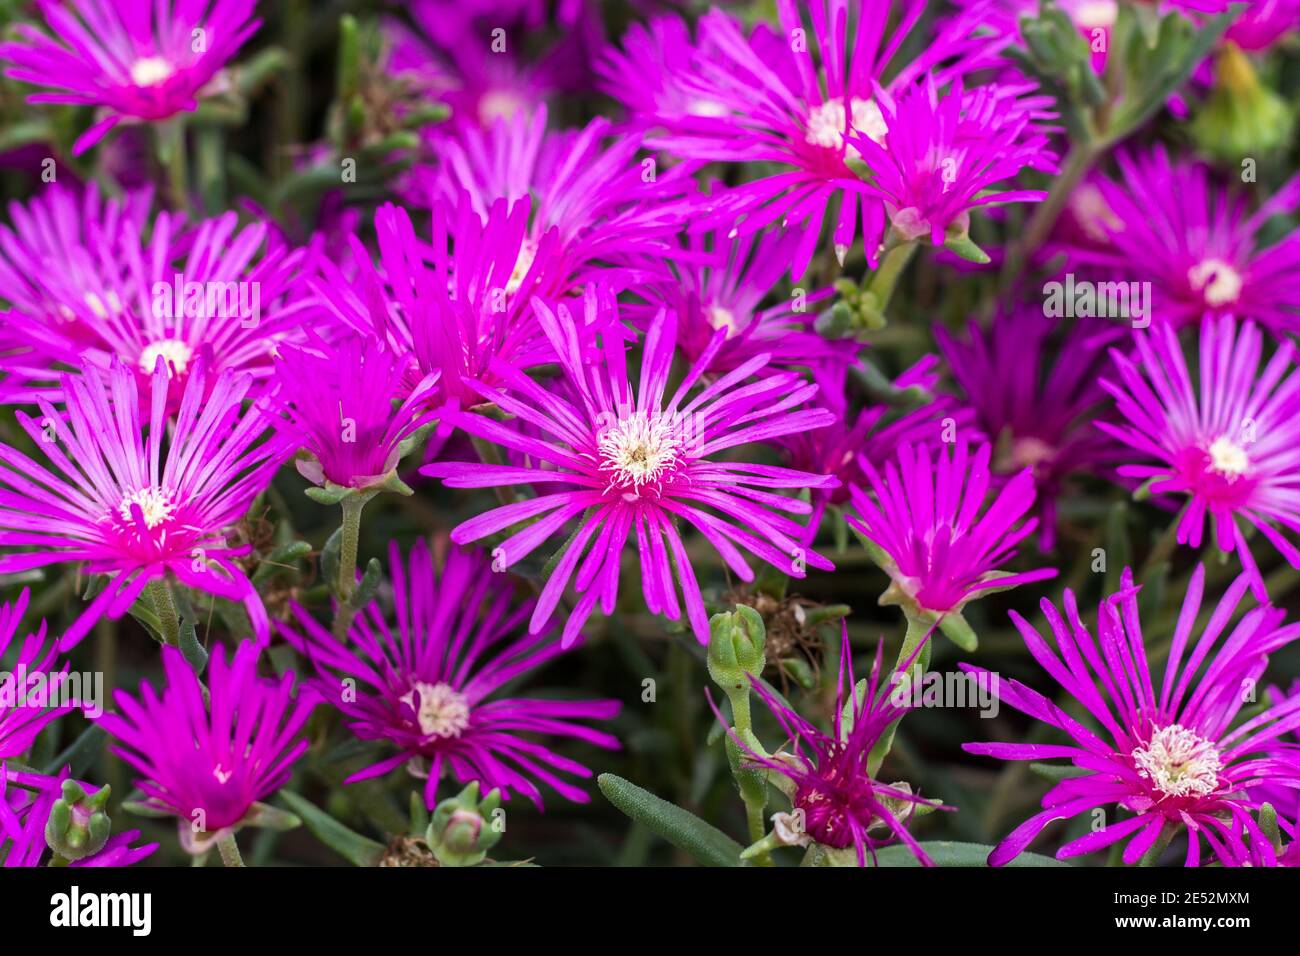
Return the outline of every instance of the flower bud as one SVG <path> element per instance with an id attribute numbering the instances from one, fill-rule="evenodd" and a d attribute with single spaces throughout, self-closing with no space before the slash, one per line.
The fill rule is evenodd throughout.
<path id="1" fill-rule="evenodd" d="M 715 614 L 710 622 L 710 639 L 707 658 L 707 664 L 711 679 L 728 695 L 749 688 L 748 675 L 759 676 L 765 665 L 765 629 L 761 615 L 752 607 L 740 605 L 732 612 Z"/>
<path id="2" fill-rule="evenodd" d="M 501 799 L 500 790 L 494 789 L 480 803 L 478 782 L 473 782 L 455 797 L 442 801 L 433 812 L 426 833 L 426 839 L 439 863 L 444 866 L 473 866 L 483 861 L 488 850 L 500 841 L 503 830 L 489 822 L 500 805 Z"/>
<path id="3" fill-rule="evenodd" d="M 111 822 L 104 808 L 110 795 L 110 787 L 106 785 L 90 795 L 76 782 L 66 778 L 62 784 L 62 796 L 53 804 L 46 824 L 45 835 L 47 844 L 54 853 L 69 861 L 82 859 L 99 852 L 106 844 L 111 833 Z"/>

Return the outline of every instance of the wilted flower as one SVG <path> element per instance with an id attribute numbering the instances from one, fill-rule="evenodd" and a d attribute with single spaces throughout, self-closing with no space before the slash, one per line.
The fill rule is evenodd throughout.
<path id="1" fill-rule="evenodd" d="M 1253 322 L 1238 324 L 1227 317 L 1202 324 L 1199 339 L 1199 367 L 1193 379 L 1171 324 L 1135 334 L 1136 360 L 1112 349 L 1120 380 L 1101 384 L 1115 398 L 1123 423 L 1098 422 L 1096 426 L 1140 452 L 1147 461 L 1118 467 L 1121 475 L 1146 481 L 1153 495 L 1186 495 L 1186 505 L 1177 520 L 1176 542 L 1199 549 L 1208 515 L 1220 551 L 1236 553 L 1251 581 L 1252 592 L 1261 601 L 1268 600 L 1264 584 L 1241 525 L 1254 526 L 1293 566 L 1300 567 L 1300 552 L 1285 535 L 1300 528 L 1300 447 L 1294 422 L 1300 413 L 1300 372 L 1291 366 L 1296 347 L 1289 338 L 1281 344 L 1261 371 L 1263 336 Z"/>
<path id="2" fill-rule="evenodd" d="M 1203 842 L 1223 865 L 1241 865 L 1254 850 L 1273 864 L 1276 856 L 1250 814 L 1258 805 L 1257 786 L 1266 782 L 1300 788 L 1300 765 L 1270 757 L 1267 751 L 1281 735 L 1300 726 L 1300 697 L 1236 722 L 1264 670 L 1269 653 L 1295 638 L 1299 625 L 1282 626 L 1284 612 L 1270 606 L 1254 607 L 1229 631 L 1230 622 L 1247 586 L 1243 575 L 1226 591 L 1198 636 L 1193 634 L 1203 595 L 1204 567 L 1199 565 L 1190 578 L 1157 696 L 1139 621 L 1138 592 L 1128 568 L 1122 574 L 1120 591 L 1099 603 L 1095 638 L 1081 621 L 1072 590 L 1064 590 L 1065 619 L 1046 598 L 1039 603 L 1051 629 L 1055 649 L 1020 615 L 1010 612 L 1032 655 L 1096 722 L 1093 730 L 1021 682 L 1005 678 L 994 683 L 1001 701 L 1067 734 L 1070 743 L 968 743 L 966 751 L 1011 760 L 1067 759 L 1086 774 L 1064 778 L 1042 798 L 1043 810 L 1019 826 L 990 854 L 989 865 L 1002 865 L 1017 856 L 1049 823 L 1115 804 L 1131 814 L 1064 845 L 1056 855 L 1065 858 L 1096 851 L 1131 836 L 1122 859 L 1132 865 L 1179 826 L 1189 829 L 1186 866 L 1199 865 Z M 984 674 L 980 667 L 960 665 L 967 673 Z"/>
<path id="3" fill-rule="evenodd" d="M 256 0 L 212 0 L 208 2 L 179 2 L 103 3 L 96 0 L 39 0 L 38 4 L 53 37 L 23 23 L 16 28 L 21 40 L 0 44 L 0 59 L 12 64 L 5 74 L 11 78 L 58 91 L 30 95 L 29 102 L 82 104 L 99 107 L 103 116 L 74 143 L 73 154 L 78 155 L 99 142 L 108 131 L 124 120 L 158 121 L 197 108 L 198 99 L 215 87 L 219 72 L 262 23 L 252 18 Z"/>
<path id="4" fill-rule="evenodd" d="M 618 748 L 617 738 L 579 722 L 615 717 L 621 705 L 615 700 L 572 701 L 500 696 L 498 692 L 512 680 L 545 664 L 561 652 L 560 644 L 547 638 L 548 627 L 533 635 L 516 637 L 536 602 L 514 602 L 514 588 L 507 576 L 495 573 L 483 554 L 452 547 L 441 570 L 436 569 L 425 543 L 416 543 L 405 567 L 396 544 L 390 544 L 389 556 L 396 615 L 395 628 L 375 601 L 357 616 L 345 640 L 336 639 L 301 607 L 294 604 L 295 624 L 280 624 L 280 632 L 292 646 L 314 663 L 319 677 L 306 682 L 322 699 L 338 709 L 359 739 L 388 741 L 399 751 L 347 778 L 347 784 L 383 775 L 408 762 L 428 778 L 423 792 L 428 807 L 433 809 L 444 770 L 463 783 L 479 781 L 486 790 L 521 793 L 541 807 L 538 781 L 549 785 L 569 800 L 587 802 L 587 795 L 557 774 L 590 777 L 590 770 L 537 742 L 535 734 L 568 738 L 607 748 Z"/>
<path id="5" fill-rule="evenodd" d="M 675 621 L 681 617 L 676 588 L 680 587 L 688 621 L 702 644 L 708 641 L 708 622 L 700 587 L 675 522 L 694 526 L 742 581 L 753 581 L 754 573 L 736 545 L 795 577 L 804 577 L 804 564 L 830 570 L 830 562 L 801 546 L 803 529 L 784 514 L 809 514 L 808 503 L 772 490 L 831 487 L 835 479 L 741 460 L 716 461 L 717 452 L 828 424 L 834 416 L 824 409 L 795 410 L 817 391 L 791 373 L 774 373 L 746 385 L 769 361 L 763 354 L 689 395 L 725 338 L 723 330 L 670 397 L 665 395 L 678 332 L 675 316 L 661 313 L 646 333 L 638 388 L 630 383 L 623 337 L 604 331 L 599 348 L 581 349 L 577 322 L 564 304 L 556 314 L 537 302 L 538 316 L 563 370 L 567 397 L 495 359 L 490 369 L 507 391 L 471 382 L 478 395 L 537 431 L 533 434 L 477 414 L 455 413 L 450 420 L 463 431 L 522 456 L 522 464 L 447 462 L 425 466 L 421 471 L 453 487 L 559 486 L 559 490 L 492 509 L 456 527 L 451 536 L 458 543 L 471 542 L 515 526 L 521 527 L 492 550 L 499 568 L 507 568 L 526 557 L 576 518 L 580 520 L 542 592 L 529 626 L 535 634 L 548 621 L 571 579 L 581 597 L 562 631 L 565 645 L 572 642 L 598 602 L 609 615 L 617 599 L 622 555 L 630 534 L 636 533 L 646 607 Z M 588 313 L 611 307 L 591 289 L 583 302 Z M 586 326 L 616 327 L 616 314 L 603 321 L 587 318 Z"/>
<path id="6" fill-rule="evenodd" d="M 160 355 L 144 403 L 140 400 L 136 374 L 116 359 L 106 372 L 88 363 L 79 375 L 63 375 L 60 384 L 67 403 L 67 418 L 41 398 L 39 422 L 18 411 L 17 420 L 49 463 L 44 465 L 10 446 L 0 444 L 0 545 L 28 549 L 0 555 L 0 574 L 81 561 L 87 573 L 111 575 L 109 582 L 60 639 L 62 650 L 77 644 L 104 611 L 114 618 L 123 615 L 152 581 L 173 579 L 204 592 L 245 603 L 255 634 L 263 640 L 269 637 L 269 622 L 260 598 L 236 560 L 249 547 L 229 544 L 222 532 L 239 521 L 293 447 L 267 435 L 269 420 L 260 408 L 240 409 L 252 385 L 251 376 L 225 371 L 208 386 L 201 361 L 187 384 L 175 417 L 165 413 L 170 375 Z"/>

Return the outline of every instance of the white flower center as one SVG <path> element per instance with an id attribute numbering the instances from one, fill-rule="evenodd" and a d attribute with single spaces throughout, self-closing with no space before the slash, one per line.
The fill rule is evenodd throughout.
<path id="1" fill-rule="evenodd" d="M 846 110 L 843 98 L 837 97 L 824 102 L 813 109 L 807 120 L 806 139 L 810 144 L 838 150 L 843 148 L 845 143 Z M 875 143 L 882 146 L 888 130 L 880 109 L 873 100 L 853 98 L 851 102 L 852 126 Z"/>
<path id="2" fill-rule="evenodd" d="M 94 292 L 87 292 L 83 298 L 87 306 L 97 318 L 107 318 L 111 314 L 118 315 L 123 309 L 122 301 L 115 291 L 110 290 L 103 299 Z"/>
<path id="3" fill-rule="evenodd" d="M 601 457 L 600 470 L 609 474 L 613 486 L 633 489 L 638 494 L 644 485 L 657 483 L 678 464 L 681 441 L 673 432 L 671 423 L 658 416 L 651 417 L 642 412 L 635 412 L 606 428 L 598 438 L 598 447 Z"/>
<path id="4" fill-rule="evenodd" d="M 140 87 L 148 87 L 160 85 L 170 78 L 174 72 L 170 63 L 161 57 L 146 57 L 135 61 L 130 70 L 131 79 L 133 84 Z"/>
<path id="5" fill-rule="evenodd" d="M 416 681 L 412 690 L 399 699 L 416 710 L 421 733 L 442 738 L 459 737 L 464 730 L 468 728 L 470 712 L 468 703 L 464 695 L 445 683 L 430 684 Z M 419 697 L 418 708 L 414 700 L 417 693 Z"/>
<path id="6" fill-rule="evenodd" d="M 164 339 L 150 343 L 141 353 L 139 361 L 140 370 L 145 374 L 153 374 L 158 357 L 162 356 L 168 367 L 170 375 L 184 375 L 194 351 L 187 343 L 178 339 Z"/>
<path id="7" fill-rule="evenodd" d="M 713 99 L 702 97 L 695 97 L 688 101 L 684 111 L 689 115 L 704 117 L 721 117 L 729 115 L 730 110 L 722 103 Z"/>
<path id="8" fill-rule="evenodd" d="M 524 99 L 512 90 L 488 90 L 480 99 L 478 106 L 479 120 L 484 126 L 489 126 L 498 119 L 510 120 L 523 110 L 525 105 Z"/>
<path id="9" fill-rule="evenodd" d="M 134 523 L 133 506 L 138 506 L 142 514 L 146 527 L 151 530 L 170 519 L 176 508 L 169 493 L 155 485 L 131 493 L 125 496 L 119 506 L 119 513 L 124 521 Z"/>
<path id="10" fill-rule="evenodd" d="M 520 288 L 535 260 L 538 247 L 534 241 L 526 239 L 521 244 L 519 253 L 511 275 L 505 287 L 507 294 L 513 295 Z"/>
<path id="11" fill-rule="evenodd" d="M 740 331 L 740 325 L 733 311 L 723 306 L 711 306 L 707 311 L 707 317 L 711 327 L 715 329 L 725 329 L 729 339 Z"/>
<path id="12" fill-rule="evenodd" d="M 1203 796 L 1217 789 L 1222 763 L 1220 755 L 1214 745 L 1194 732 L 1176 724 L 1155 730 L 1146 747 L 1139 746 L 1131 752 L 1140 775 L 1149 780 L 1156 789 L 1167 796 L 1180 797 L 1192 795 Z"/>
<path id="13" fill-rule="evenodd" d="M 1221 306 L 1235 302 L 1239 298 L 1243 285 L 1243 278 L 1230 264 L 1218 259 L 1206 259 L 1189 269 L 1188 279 L 1194 290 L 1202 294 L 1206 303 L 1211 306 Z"/>
<path id="14" fill-rule="evenodd" d="M 1080 29 L 1109 28 L 1115 24 L 1118 12 L 1118 6 L 1115 0 L 1083 0 L 1073 7 L 1072 16 L 1074 22 Z"/>
<path id="15" fill-rule="evenodd" d="M 1224 436 L 1215 440 L 1207 450 L 1211 460 L 1209 470 L 1226 478 L 1235 479 L 1246 473 L 1250 466 L 1250 462 L 1245 450 L 1229 438 Z"/>

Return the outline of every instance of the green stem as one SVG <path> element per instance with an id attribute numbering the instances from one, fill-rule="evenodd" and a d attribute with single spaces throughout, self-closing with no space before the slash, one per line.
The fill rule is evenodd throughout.
<path id="1" fill-rule="evenodd" d="M 217 839 L 217 845 L 224 867 L 244 867 L 245 863 L 238 848 L 234 833 L 228 830 L 222 833 Z"/>
<path id="2" fill-rule="evenodd" d="M 333 630 L 334 635 L 339 638 L 346 636 L 356 612 L 350 602 L 356 587 L 356 572 L 362 510 L 371 496 L 364 493 L 356 493 L 343 498 L 341 502 L 342 516 L 342 531 L 339 556 L 339 575 L 336 587 L 337 607 Z"/>
<path id="3" fill-rule="evenodd" d="M 879 267 L 873 274 L 867 290 L 874 298 L 874 306 L 881 314 L 886 310 L 903 272 L 915 254 L 918 244 L 914 241 L 908 241 L 894 246 L 887 251 Z"/>
<path id="4" fill-rule="evenodd" d="M 1152 867 L 1156 865 L 1164 851 L 1171 843 L 1179 828 L 1177 825 L 1167 825 L 1163 826 L 1160 833 L 1155 842 L 1143 856 L 1137 865 L 1141 867 Z"/>
<path id="5" fill-rule="evenodd" d="M 177 608 L 169 587 L 164 579 L 155 579 L 146 586 L 145 592 L 149 597 L 160 623 L 164 643 L 173 647 L 179 647 L 180 623 Z"/>
<path id="6" fill-rule="evenodd" d="M 179 210 L 189 210 L 189 176 L 185 132 L 185 120 L 181 114 L 169 120 L 156 124 L 158 155 L 167 172 L 168 187 L 173 206 Z"/>
<path id="7" fill-rule="evenodd" d="M 1162 565 L 1168 563 L 1177 546 L 1177 533 L 1182 517 L 1181 512 L 1175 515 L 1156 542 L 1142 566 L 1139 578 L 1140 583 L 1149 583 L 1150 575 Z"/>
<path id="8" fill-rule="evenodd" d="M 1010 244 L 1002 276 L 1002 289 L 1006 292 L 1029 258 L 1047 239 L 1075 188 L 1105 150 L 1092 141 L 1082 140 L 1076 142 L 1071 148 L 1062 171 L 1053 184 L 1046 199 L 1036 206 L 1020 240 Z"/>
<path id="9" fill-rule="evenodd" d="M 908 687 L 913 686 L 922 679 L 929 665 L 933 641 L 927 641 L 918 653 L 917 649 L 936 626 L 918 615 L 908 614 L 906 634 L 894 668 L 896 674 L 912 655 L 916 654 L 908 673 Z M 868 759 L 868 774 L 874 777 L 891 749 L 900 718 L 889 725 L 873 749 Z"/>

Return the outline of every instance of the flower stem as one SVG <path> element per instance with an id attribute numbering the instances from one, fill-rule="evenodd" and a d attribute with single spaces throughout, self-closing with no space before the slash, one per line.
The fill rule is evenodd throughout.
<path id="1" fill-rule="evenodd" d="M 1176 825 L 1165 824 L 1156 840 L 1143 856 L 1137 865 L 1141 867 L 1151 867 L 1156 865 L 1164 851 L 1168 848 L 1180 827 Z"/>
<path id="2" fill-rule="evenodd" d="M 160 623 L 164 643 L 173 647 L 179 646 L 180 624 L 177 608 L 169 587 L 164 579 L 155 579 L 146 586 L 146 590 Z"/>
<path id="3" fill-rule="evenodd" d="M 342 511 L 342 531 L 340 543 L 338 577 L 336 585 L 337 606 L 333 630 L 335 637 L 345 637 L 356 613 L 350 602 L 356 587 L 356 572 L 362 510 L 372 495 L 358 493 L 344 497 L 340 503 Z"/>
<path id="4" fill-rule="evenodd" d="M 874 298 L 874 306 L 881 314 L 886 310 L 903 272 L 915 254 L 918 244 L 914 241 L 907 241 L 894 246 L 886 253 L 878 268 L 873 274 L 867 290 Z"/>
<path id="5" fill-rule="evenodd" d="M 181 210 L 189 210 L 189 175 L 186 148 L 184 116 L 179 115 L 169 120 L 156 124 L 158 158 L 166 170 L 169 192 L 174 208 Z"/>
<path id="6" fill-rule="evenodd" d="M 923 678 L 930 661 L 932 642 L 922 643 L 935 627 L 934 623 L 920 616 L 909 613 L 907 617 L 907 628 L 894 670 L 896 674 L 909 659 L 915 656 L 906 678 L 909 688 Z M 900 718 L 889 725 L 873 748 L 868 759 L 868 773 L 874 777 L 890 751 Z"/>
<path id="7" fill-rule="evenodd" d="M 216 842 L 224 867 L 244 867 L 245 865 L 233 832 L 227 830 L 218 837 Z"/>
<path id="8" fill-rule="evenodd" d="M 1071 148 L 1061 173 L 1053 184 L 1046 199 L 1036 206 L 1020 240 L 1009 245 L 1002 276 L 1002 290 L 1005 294 L 1030 257 L 1047 239 L 1075 188 L 1105 150 L 1089 138 L 1077 141 Z"/>

